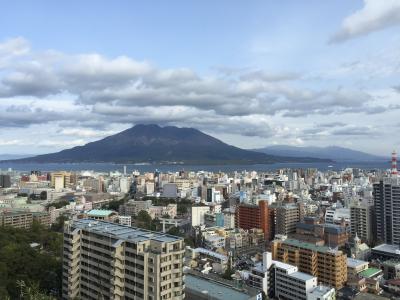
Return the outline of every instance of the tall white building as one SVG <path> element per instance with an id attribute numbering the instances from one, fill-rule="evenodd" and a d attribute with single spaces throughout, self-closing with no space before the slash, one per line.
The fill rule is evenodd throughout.
<path id="1" fill-rule="evenodd" d="M 191 209 L 191 220 L 192 226 L 197 226 L 204 225 L 204 216 L 207 211 L 208 213 L 210 209 L 209 206 L 193 206 Z"/>
<path id="2" fill-rule="evenodd" d="M 129 192 L 129 181 L 127 177 L 121 177 L 119 182 L 120 188 L 120 192 L 125 194 Z"/>
<path id="3" fill-rule="evenodd" d="M 318 287 L 317 284 L 317 277 L 301 272 L 299 272 L 297 267 L 292 265 L 273 260 L 271 252 L 263 252 L 263 263 L 253 268 L 249 276 L 249 284 L 254 287 L 262 291 L 267 295 L 278 299 L 299 300 L 306 300 L 310 299 L 314 300 L 318 299 L 333 300 L 335 296 L 335 290 L 324 286 Z M 313 297 L 318 294 L 317 298 Z"/>
<path id="4" fill-rule="evenodd" d="M 235 228 L 235 210 L 230 208 L 226 208 L 223 212 L 224 220 L 224 227 L 227 228 Z"/>

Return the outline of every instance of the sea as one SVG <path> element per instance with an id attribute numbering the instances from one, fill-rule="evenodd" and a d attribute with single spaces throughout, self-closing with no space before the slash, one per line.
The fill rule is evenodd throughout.
<path id="1" fill-rule="evenodd" d="M 321 171 L 333 170 L 338 171 L 348 168 L 357 168 L 365 170 L 385 170 L 390 169 L 390 162 L 380 161 L 378 162 L 334 162 L 302 163 L 281 163 L 245 165 L 241 164 L 235 165 L 196 165 L 174 164 L 125 164 L 103 163 L 22 163 L 0 162 L 0 171 L 8 171 L 12 170 L 22 172 L 29 172 L 33 170 L 38 170 L 43 172 L 48 171 L 58 171 L 62 170 L 69 171 L 93 171 L 98 172 L 123 171 L 125 165 L 128 172 L 137 171 L 142 173 L 158 171 L 163 172 L 192 171 L 206 171 L 231 173 L 235 171 L 249 171 L 272 172 L 282 168 L 300 169 L 315 168 Z"/>

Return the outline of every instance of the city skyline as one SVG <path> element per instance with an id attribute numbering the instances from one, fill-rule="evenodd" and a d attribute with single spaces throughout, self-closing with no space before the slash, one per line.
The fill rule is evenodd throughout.
<path id="1" fill-rule="evenodd" d="M 400 45 L 400 1 L 360 1 L 339 1 L 332 3 L 291 1 L 281 4 L 257 1 L 249 5 L 220 2 L 185 3 L 178 1 L 150 4 L 122 2 L 115 6 L 93 2 L 53 3 L 46 1 L 28 4 L 21 2 L 3 4 L 6 14 L 0 20 L 0 128 L 0 153 L 24 153 L 35 154 L 52 152 L 93 141 L 141 123 L 197 128 L 230 144 L 244 148 L 257 148 L 275 144 L 314 146 L 337 145 L 385 156 L 394 149 L 399 149 L 400 138 L 395 134 L 400 127 L 398 116 L 400 105 L 400 83 L 396 77 L 400 72 L 400 58 L 397 49 Z"/>

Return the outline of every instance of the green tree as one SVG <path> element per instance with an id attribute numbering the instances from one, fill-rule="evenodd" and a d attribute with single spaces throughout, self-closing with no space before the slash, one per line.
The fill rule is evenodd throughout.
<path id="1" fill-rule="evenodd" d="M 144 210 L 143 210 L 139 212 L 136 218 L 136 223 L 137 227 L 149 230 L 151 230 L 152 226 L 152 219 L 148 212 Z"/>
<path id="2" fill-rule="evenodd" d="M 62 256 L 62 234 L 50 231 L 39 224 L 35 223 L 31 229 L 19 229 L 7 227 L 0 227 L 0 299 L 19 299 L 20 293 L 17 282 L 23 282 L 28 283 L 37 282 L 38 288 L 45 294 L 56 293 L 60 293 L 61 289 Z M 29 246 L 31 242 L 36 242 L 41 245 L 41 249 L 34 249 Z M 39 298 L 38 294 L 33 298 L 22 298 L 25 299 L 52 299 L 50 298 Z"/>
<path id="3" fill-rule="evenodd" d="M 119 206 L 123 204 L 127 201 L 126 197 L 123 198 L 118 200 L 113 200 L 108 203 L 104 204 L 101 208 L 103 209 L 107 209 L 117 211 L 119 210 Z"/>
<path id="4" fill-rule="evenodd" d="M 223 274 L 222 277 L 223 278 L 227 280 L 232 280 L 232 276 L 235 272 L 233 270 L 229 265 L 228 267 Z"/>
<path id="5" fill-rule="evenodd" d="M 63 215 L 58 216 L 55 223 L 51 225 L 51 230 L 57 232 L 63 232 L 64 223 L 68 220 L 68 217 Z"/>
<path id="6" fill-rule="evenodd" d="M 182 237 L 183 235 L 180 231 L 178 227 L 174 226 L 170 228 L 167 233 L 175 236 L 179 236 Z"/>
<path id="7" fill-rule="evenodd" d="M 36 282 L 32 284 L 27 286 L 24 281 L 18 281 L 17 284 L 19 288 L 21 298 L 25 300 L 57 300 L 54 297 L 47 295 L 41 291 L 40 290 L 39 286 Z"/>
<path id="8" fill-rule="evenodd" d="M 67 200 L 59 200 L 61 201 L 54 202 L 47 204 L 46 208 L 47 207 L 48 208 L 52 206 L 56 208 L 57 209 L 61 208 L 69 204 L 70 202 Z"/>

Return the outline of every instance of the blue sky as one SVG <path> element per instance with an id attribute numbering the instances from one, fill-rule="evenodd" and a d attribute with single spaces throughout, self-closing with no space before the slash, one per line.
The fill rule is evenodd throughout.
<path id="1" fill-rule="evenodd" d="M 399 149 L 400 139 L 391 134 L 400 128 L 399 113 L 400 73 L 400 1 L 393 0 L 335 1 L 291 1 L 86 1 L 11 1 L 0 4 L 0 119 L 0 153 L 43 153 L 85 143 L 140 123 L 195 127 L 234 145 L 250 148 L 273 144 L 314 145 L 338 145 L 380 154 L 387 154 L 394 148 Z"/>

